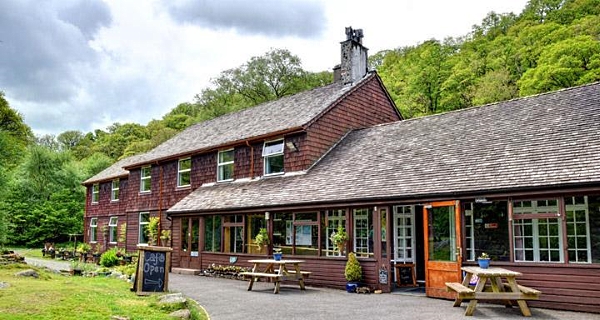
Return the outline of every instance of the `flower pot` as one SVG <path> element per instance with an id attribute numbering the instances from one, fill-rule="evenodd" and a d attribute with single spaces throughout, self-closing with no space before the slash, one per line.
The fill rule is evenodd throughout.
<path id="1" fill-rule="evenodd" d="M 490 259 L 480 259 L 482 258 L 478 259 L 478 263 L 481 269 L 487 269 L 489 267 L 490 263 Z"/>
<path id="2" fill-rule="evenodd" d="M 355 293 L 357 288 L 358 288 L 358 283 L 354 282 L 347 282 L 346 287 L 346 291 L 349 293 Z"/>
<path id="3" fill-rule="evenodd" d="M 282 256 L 282 253 L 275 253 L 274 252 L 273 257 L 275 261 L 280 261 Z"/>

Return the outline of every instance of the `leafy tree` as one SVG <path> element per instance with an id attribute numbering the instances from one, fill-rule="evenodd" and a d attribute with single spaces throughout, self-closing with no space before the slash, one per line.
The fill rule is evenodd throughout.
<path id="1" fill-rule="evenodd" d="M 15 139 L 14 142 L 20 144 L 24 146 L 28 145 L 33 139 L 33 134 L 29 126 L 25 124 L 21 115 L 16 111 L 11 108 L 2 91 L 0 91 L 0 131 L 3 131 L 7 133 Z"/>
<path id="2" fill-rule="evenodd" d="M 107 168 L 114 163 L 114 160 L 102 153 L 97 152 L 86 158 L 81 161 L 80 163 L 85 176 L 87 178 L 91 177 L 99 173 L 103 170 Z"/>
<path id="3" fill-rule="evenodd" d="M 539 60 L 538 67 L 528 70 L 519 81 L 520 95 L 529 95 L 573 86 L 600 80 L 600 42 L 589 36 L 578 36 L 578 37 L 561 41 L 546 48 Z"/>
<path id="4" fill-rule="evenodd" d="M 81 131 L 75 130 L 70 130 L 62 133 L 57 136 L 56 139 L 59 145 L 59 150 L 70 150 L 74 148 L 83 140 L 85 136 Z"/>

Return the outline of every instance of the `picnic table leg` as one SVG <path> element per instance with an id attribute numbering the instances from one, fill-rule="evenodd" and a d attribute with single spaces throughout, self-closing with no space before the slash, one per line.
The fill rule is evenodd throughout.
<path id="1" fill-rule="evenodd" d="M 303 276 L 301 272 L 299 264 L 295 263 L 297 264 L 294 264 L 296 274 L 296 278 L 298 279 L 300 287 L 301 290 L 305 290 L 305 286 Z"/>
<path id="2" fill-rule="evenodd" d="M 501 277 L 496 277 L 493 279 L 491 279 L 492 289 L 495 292 L 505 292 L 503 283 L 502 282 Z M 503 302 L 506 308 L 511 308 L 512 306 L 512 304 L 510 300 L 504 300 Z"/>
<path id="3" fill-rule="evenodd" d="M 278 279 L 276 279 L 275 282 L 274 294 L 278 294 L 280 291 L 280 280 Z"/>
<path id="4" fill-rule="evenodd" d="M 255 277 L 250 277 L 249 283 L 248 286 L 247 291 L 251 291 L 253 286 L 254 280 L 255 282 Z"/>
<path id="5" fill-rule="evenodd" d="M 472 275 L 471 273 L 467 273 L 462 283 L 464 286 L 469 287 L 471 279 L 472 279 Z M 457 293 L 457 297 L 454 302 L 453 307 L 460 307 L 462 303 L 463 299 L 460 298 L 460 294 Z"/>
<path id="6" fill-rule="evenodd" d="M 523 316 L 529 317 L 531 316 L 531 312 L 525 300 L 517 300 L 517 304 L 518 304 Z M 510 277 L 507 279 L 510 287 L 513 292 L 520 292 L 520 291 L 516 282 L 516 280 L 514 277 Z"/>
<path id="7" fill-rule="evenodd" d="M 465 312 L 465 316 L 472 316 L 474 312 L 477 305 L 478 300 L 476 299 L 471 299 L 467 308 Z M 480 277 L 478 281 L 474 291 L 477 292 L 483 292 L 484 287 L 487 282 L 488 277 Z"/>

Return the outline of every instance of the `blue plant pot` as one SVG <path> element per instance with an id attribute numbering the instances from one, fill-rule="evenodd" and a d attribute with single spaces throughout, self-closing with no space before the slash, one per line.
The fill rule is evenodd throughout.
<path id="1" fill-rule="evenodd" d="M 350 282 L 349 281 L 346 285 L 346 291 L 349 293 L 354 293 L 358 287 L 358 283 Z"/>
<path id="2" fill-rule="evenodd" d="M 282 253 L 275 253 L 274 252 L 273 257 L 275 261 L 280 261 L 282 257 Z"/>
<path id="3" fill-rule="evenodd" d="M 490 259 L 478 259 L 478 263 L 480 267 L 480 268 L 485 269 L 489 268 L 490 263 Z"/>

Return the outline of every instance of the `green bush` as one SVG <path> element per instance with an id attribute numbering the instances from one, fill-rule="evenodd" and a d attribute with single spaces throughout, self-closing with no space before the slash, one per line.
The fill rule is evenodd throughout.
<path id="1" fill-rule="evenodd" d="M 111 248 L 105 252 L 101 255 L 99 263 L 103 266 L 109 268 L 114 266 L 118 264 L 119 263 L 119 259 L 117 255 L 117 249 L 115 248 Z"/>
<path id="2" fill-rule="evenodd" d="M 345 276 L 347 281 L 352 282 L 357 282 L 361 280 L 362 276 L 362 268 L 359 262 L 356 257 L 355 253 L 352 252 L 348 254 L 348 260 L 346 264 L 345 271 Z"/>

